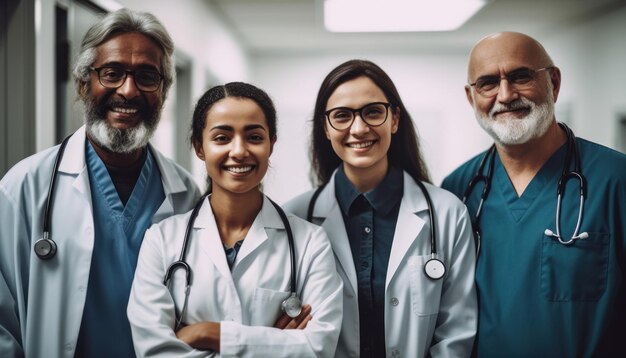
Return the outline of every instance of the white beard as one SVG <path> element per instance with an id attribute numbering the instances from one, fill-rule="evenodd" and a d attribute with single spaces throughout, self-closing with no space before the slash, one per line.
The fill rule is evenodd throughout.
<path id="1" fill-rule="evenodd" d="M 546 133 L 550 126 L 554 117 L 554 99 L 550 88 L 545 103 L 539 105 L 523 97 L 515 101 L 508 104 L 504 104 L 496 102 L 487 116 L 482 116 L 477 110 L 474 104 L 475 117 L 480 125 L 493 139 L 498 145 L 517 145 L 525 143 L 542 136 Z M 530 108 L 530 112 L 526 117 L 520 118 L 508 118 L 494 119 L 495 113 L 509 109 L 516 109 L 519 108 Z"/>
<path id="2" fill-rule="evenodd" d="M 155 130 L 156 126 L 149 128 L 144 121 L 136 127 L 124 130 L 111 127 L 106 121 L 87 121 L 86 130 L 92 140 L 100 146 L 109 150 L 115 153 L 131 153 L 147 145 Z"/>
<path id="3" fill-rule="evenodd" d="M 107 108 L 107 103 L 96 103 L 93 98 L 83 98 L 82 102 L 84 106 L 85 116 L 86 131 L 94 142 L 101 147 L 114 153 L 131 153 L 147 145 L 156 130 L 160 117 L 162 103 L 159 103 L 156 107 L 146 114 L 147 118 L 140 122 L 136 127 L 127 129 L 118 129 L 110 126 L 105 117 Z"/>

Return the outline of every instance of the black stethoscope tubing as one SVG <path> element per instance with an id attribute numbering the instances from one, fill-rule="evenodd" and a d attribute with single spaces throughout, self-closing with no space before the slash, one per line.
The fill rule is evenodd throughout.
<path id="1" fill-rule="evenodd" d="M 40 260 L 48 260 L 54 257 L 57 251 L 57 246 L 55 242 L 51 237 L 50 232 L 50 222 L 52 202 L 58 170 L 67 144 L 71 135 L 69 135 L 64 139 L 59 148 L 57 155 L 56 155 L 46 200 L 43 222 L 43 237 L 35 242 L 34 251 Z"/>
<path id="2" fill-rule="evenodd" d="M 433 280 L 441 279 L 445 275 L 446 269 L 445 264 L 440 260 L 436 258 L 437 254 L 436 238 L 434 217 L 435 215 L 431 198 L 424 184 L 416 179 L 416 183 L 424 195 L 427 205 L 429 218 L 430 230 L 431 254 L 431 258 L 424 264 L 424 271 L 427 277 Z M 321 192 L 325 187 L 327 185 L 322 185 L 315 190 L 309 202 L 307 210 L 307 221 L 312 222 L 314 207 Z"/>
<path id="3" fill-rule="evenodd" d="M 465 205 L 475 186 L 480 182 L 484 182 L 484 186 L 481 194 L 479 203 L 475 217 L 472 221 L 472 225 L 474 234 L 476 250 L 477 255 L 480 251 L 480 246 L 481 244 L 479 224 L 483 206 L 491 188 L 491 183 L 493 175 L 494 169 L 495 151 L 497 150 L 494 143 L 488 150 L 483 158 L 475 175 L 469 182 L 464 193 L 462 201 Z M 489 164 L 486 176 L 482 174 L 487 161 Z"/>
<path id="4" fill-rule="evenodd" d="M 572 244 L 575 240 L 588 238 L 588 232 L 579 233 L 582 220 L 583 211 L 586 194 L 586 178 L 582 173 L 580 155 L 576 142 L 576 138 L 573 132 L 568 126 L 563 123 L 558 123 L 561 128 L 566 132 L 567 140 L 567 149 L 562 171 L 557 187 L 557 203 L 555 223 L 556 229 L 556 233 L 549 229 L 544 230 L 544 235 L 558 240 L 561 244 L 568 245 Z M 485 182 L 476 213 L 472 222 L 475 236 L 477 255 L 480 251 L 481 242 L 480 227 L 480 220 L 484 203 L 487 199 L 490 190 L 493 177 L 496 148 L 494 143 L 485 154 L 480 163 L 476 173 L 469 182 L 464 192 L 462 200 L 465 204 L 476 184 L 482 181 Z M 578 180 L 579 184 L 579 210 L 576 226 L 571 238 L 566 241 L 562 239 L 561 232 L 560 217 L 562 198 L 567 181 L 574 178 Z M 483 175 L 484 169 L 488 161 L 487 175 Z M 573 160 L 574 170 L 569 171 Z"/>
<path id="5" fill-rule="evenodd" d="M 163 284 L 167 287 L 172 277 L 174 271 L 181 268 L 185 271 L 186 288 L 185 289 L 185 298 L 180 315 L 176 312 L 176 323 L 175 330 L 181 327 L 183 317 L 186 315 L 188 299 L 191 285 L 192 273 L 191 268 L 185 259 L 189 240 L 191 236 L 191 231 L 199 211 L 208 195 L 203 195 L 198 201 L 194 207 L 187 224 L 179 258 L 169 266 L 164 277 Z M 286 230 L 290 252 L 290 267 L 291 271 L 290 284 L 290 296 L 282 302 L 281 307 L 282 311 L 292 318 L 297 317 L 300 313 L 302 308 L 302 304 L 296 292 L 296 266 L 294 242 L 292 230 L 286 215 L 280 206 L 268 198 L 268 199 L 277 211 Z"/>

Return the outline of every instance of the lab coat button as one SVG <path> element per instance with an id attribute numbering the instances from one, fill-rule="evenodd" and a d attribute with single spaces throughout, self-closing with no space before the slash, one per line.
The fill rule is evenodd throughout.
<path id="1" fill-rule="evenodd" d="M 88 227 L 85 231 L 87 236 L 91 236 L 93 232 L 92 228 L 90 227 Z"/>
<path id="2" fill-rule="evenodd" d="M 391 353 L 392 357 L 399 357 L 400 355 L 400 351 L 397 349 L 393 349 Z"/>
<path id="3" fill-rule="evenodd" d="M 86 287 L 84 286 L 79 286 L 78 290 L 81 292 L 85 292 L 86 291 Z"/>
<path id="4" fill-rule="evenodd" d="M 394 296 L 391 300 L 392 307 L 393 306 L 398 306 L 399 302 L 399 300 L 395 297 Z"/>
<path id="5" fill-rule="evenodd" d="M 66 345 L 65 343 L 65 348 L 67 351 L 71 351 L 73 349 L 73 345 L 71 343 L 67 343 Z"/>
<path id="6" fill-rule="evenodd" d="M 368 234 L 371 232 L 371 228 L 369 226 L 365 226 L 367 227 L 364 227 L 364 232 Z"/>

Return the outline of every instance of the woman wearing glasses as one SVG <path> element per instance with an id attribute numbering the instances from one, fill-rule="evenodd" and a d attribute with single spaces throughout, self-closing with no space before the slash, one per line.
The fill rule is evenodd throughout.
<path id="1" fill-rule="evenodd" d="M 285 209 L 324 227 L 330 239 L 337 263 L 337 269 L 344 282 L 344 318 L 337 351 L 337 357 L 421 357 L 430 356 L 463 357 L 470 355 L 476 329 L 476 299 L 474 283 L 475 254 L 470 222 L 465 206 L 454 196 L 429 184 L 427 170 L 422 160 L 413 123 L 392 81 L 381 68 L 369 61 L 353 60 L 339 65 L 326 76 L 318 93 L 314 110 L 311 155 L 316 176 L 321 189 L 302 194 L 286 204 Z"/>
<path id="2" fill-rule="evenodd" d="M 260 191 L 260 183 L 266 173 L 276 137 L 276 114 L 272 102 L 265 92 L 249 84 L 237 82 L 211 88 L 200 98 L 194 112 L 191 138 L 197 157 L 204 161 L 210 182 L 209 194 L 201 199 L 192 212 L 171 217 L 147 230 L 140 252 L 128 308 L 135 350 L 138 356 L 189 357 L 332 357 L 335 351 L 342 317 L 342 283 L 337 274 L 330 244 L 324 230 L 292 215 L 288 217 Z M 295 296 L 314 307 L 301 307 Z M 283 311 L 295 319 L 290 321 Z"/>

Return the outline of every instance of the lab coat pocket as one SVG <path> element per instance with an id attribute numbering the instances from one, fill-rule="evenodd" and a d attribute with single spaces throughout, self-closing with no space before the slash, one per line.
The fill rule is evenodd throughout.
<path id="1" fill-rule="evenodd" d="M 576 240 L 572 245 L 564 245 L 551 238 L 544 236 L 542 246 L 541 271 L 541 287 L 543 293 L 549 301 L 597 301 L 604 292 L 607 285 L 608 260 L 609 252 L 609 234 L 589 232 L 589 238 Z"/>
<path id="2" fill-rule="evenodd" d="M 431 255 L 425 255 L 421 256 L 409 256 L 408 261 L 409 276 L 410 284 L 412 311 L 419 316 L 438 314 L 441 292 L 442 279 L 438 280 L 433 280 L 427 277 L 424 271 L 424 265 L 431 257 Z"/>
<path id="3" fill-rule="evenodd" d="M 290 294 L 290 292 L 278 291 L 257 287 L 254 292 L 251 311 L 250 325 L 255 326 L 273 326 L 275 322 L 280 316 L 282 313 L 282 303 Z"/>

